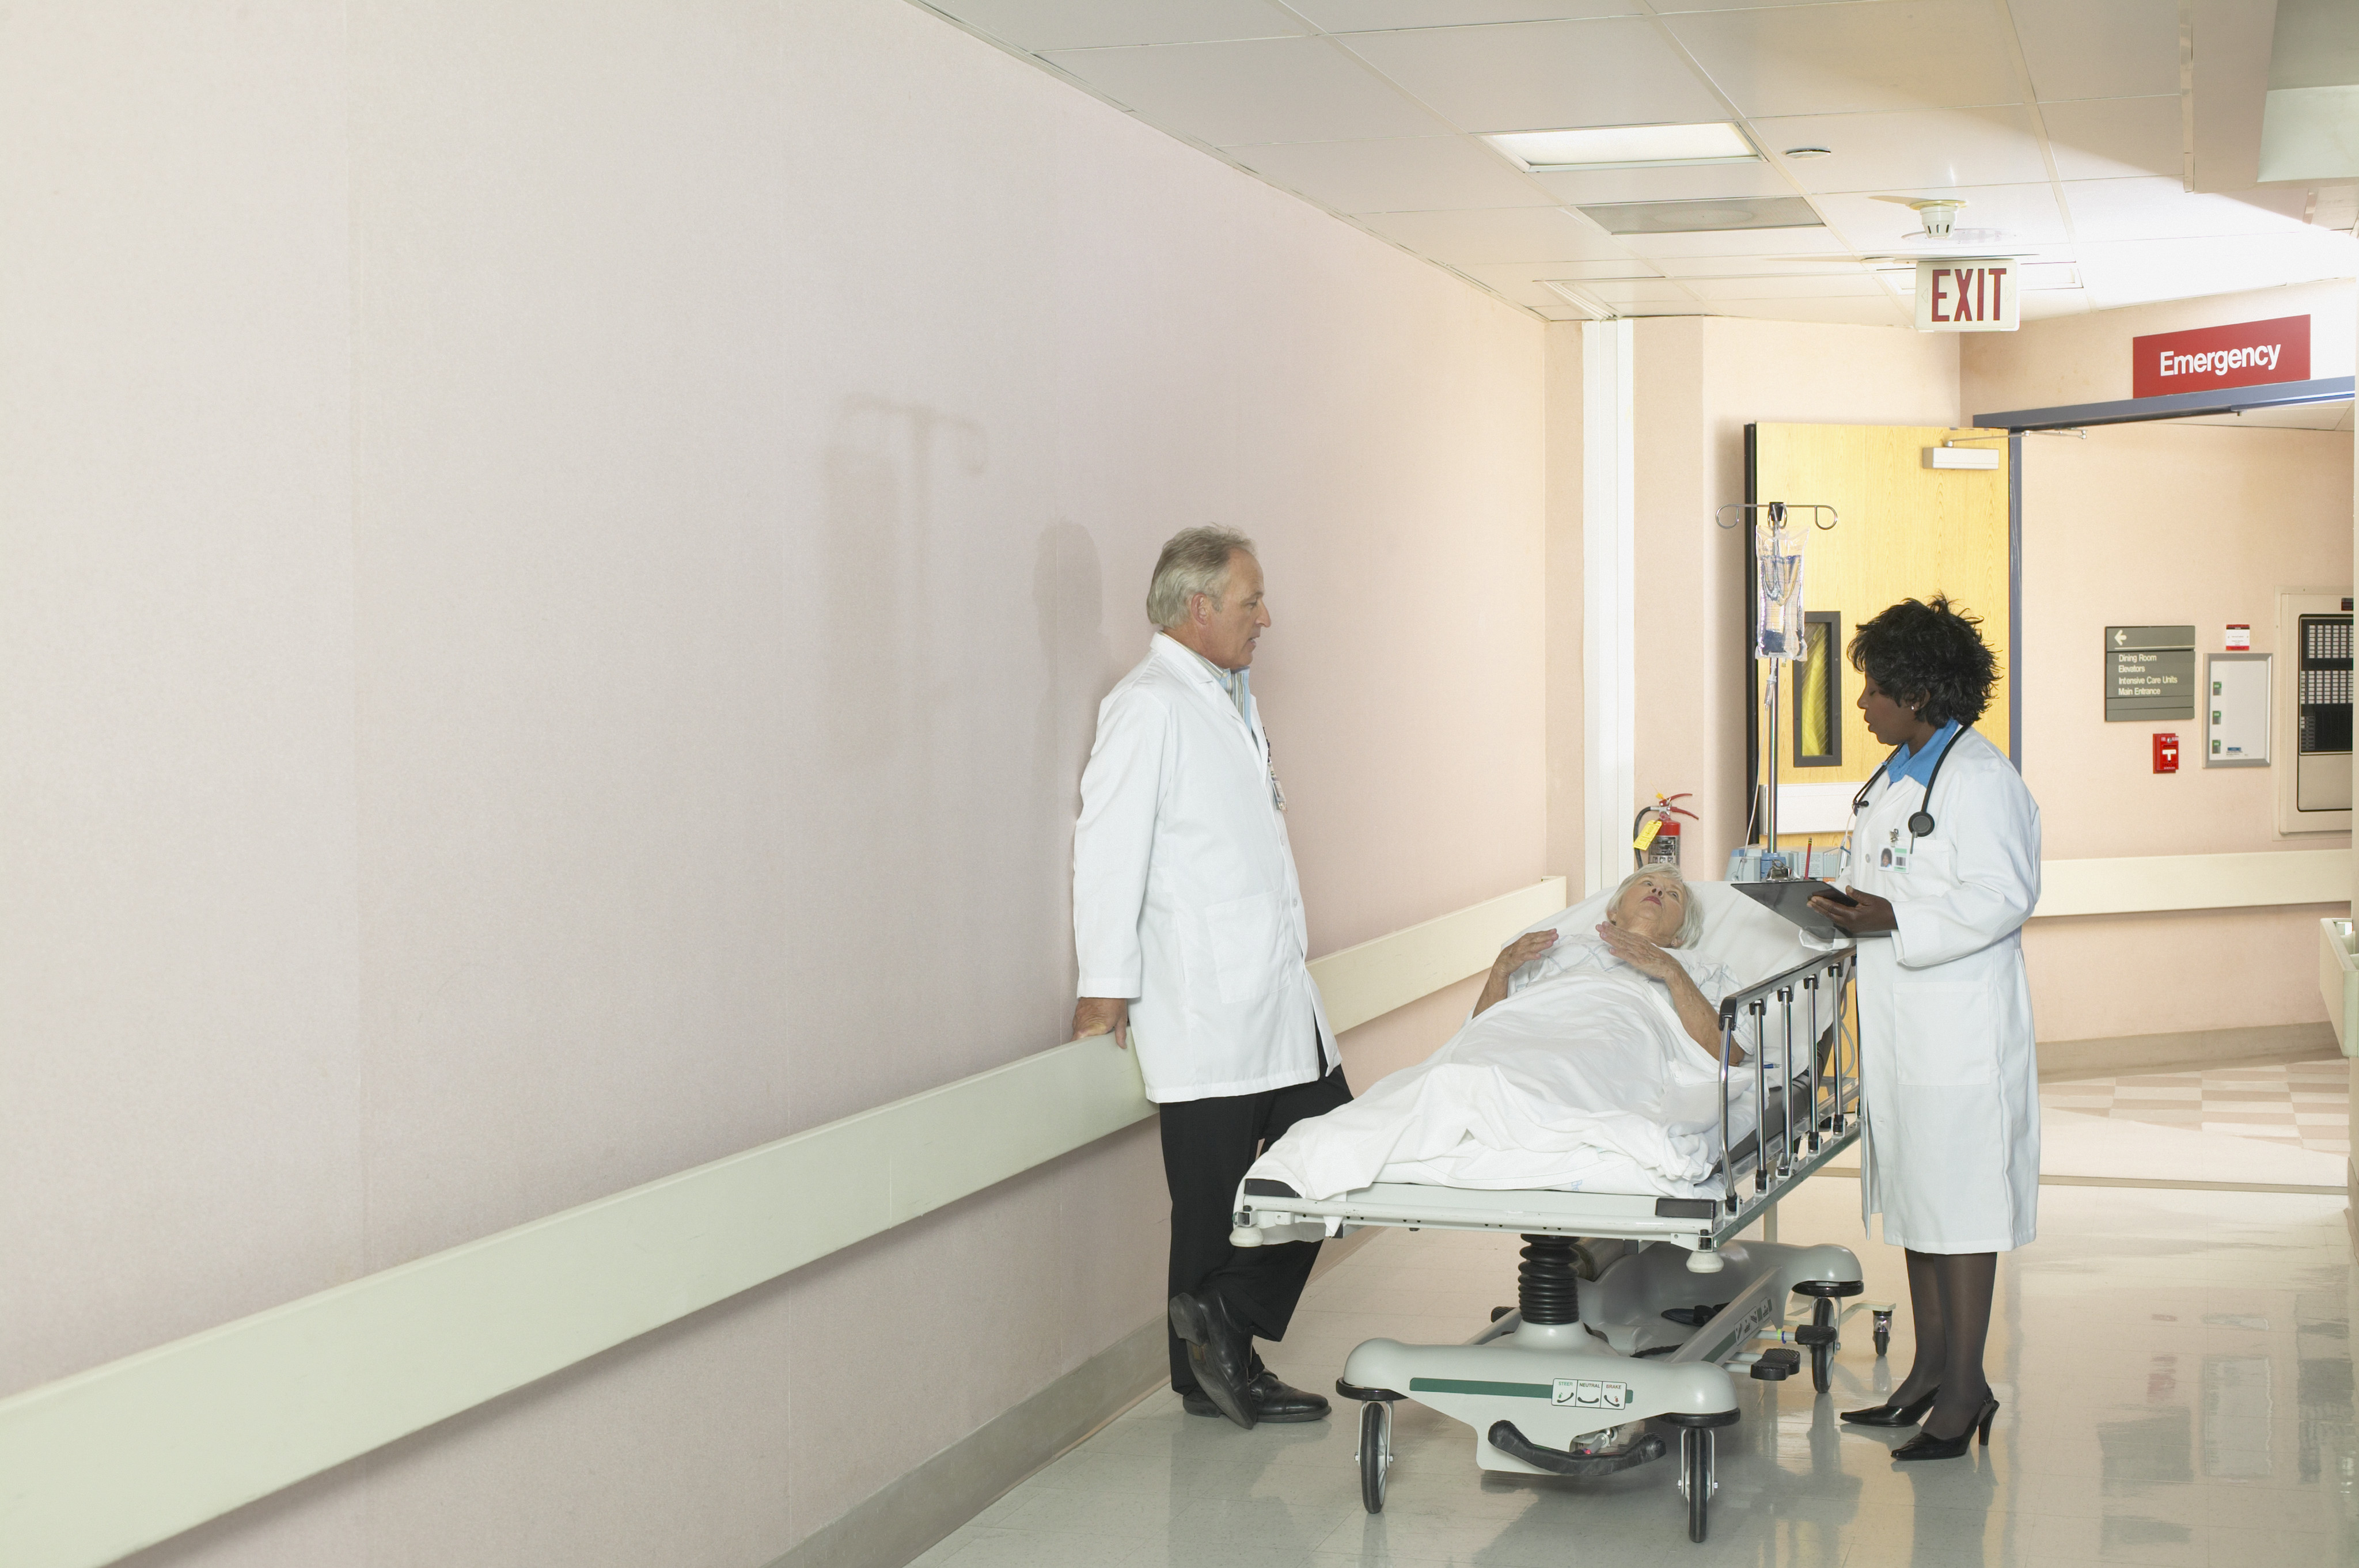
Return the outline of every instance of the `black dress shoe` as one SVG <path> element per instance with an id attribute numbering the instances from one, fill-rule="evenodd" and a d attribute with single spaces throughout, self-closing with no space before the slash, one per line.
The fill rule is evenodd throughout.
<path id="1" fill-rule="evenodd" d="M 2000 1404 L 1995 1398 L 1987 1398 L 1974 1422 L 1953 1438 L 1938 1438 L 1922 1432 L 1916 1437 L 1893 1451 L 1895 1461 L 1931 1460 L 1959 1457 L 1966 1454 L 1972 1442 L 1978 1436 L 1981 1443 L 1986 1446 L 1992 1423 Z"/>
<path id="2" fill-rule="evenodd" d="M 1310 1422 L 1327 1418 L 1331 1405 L 1324 1396 L 1288 1386 L 1266 1369 L 1249 1383 L 1246 1393 L 1256 1409 L 1258 1421 L 1276 1423 Z M 1199 1390 L 1182 1392 L 1183 1410 L 1193 1416 L 1217 1416 L 1223 1413 L 1214 1402 Z"/>
<path id="3" fill-rule="evenodd" d="M 1936 1389 L 1904 1405 L 1887 1402 L 1877 1406 L 1841 1413 L 1840 1420 L 1846 1423 L 1893 1428 L 1917 1425 L 1935 1400 L 1940 1391 Z"/>
<path id="4" fill-rule="evenodd" d="M 1248 1431 L 1257 1423 L 1258 1412 L 1247 1391 L 1253 1379 L 1251 1338 L 1230 1316 L 1218 1295 L 1200 1297 L 1183 1292 L 1170 1298 L 1169 1314 L 1173 1332 L 1189 1346 L 1190 1363 L 1202 1394 L 1225 1416 Z"/>

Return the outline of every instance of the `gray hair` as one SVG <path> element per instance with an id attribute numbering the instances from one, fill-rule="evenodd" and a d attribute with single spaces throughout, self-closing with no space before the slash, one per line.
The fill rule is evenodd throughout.
<path id="1" fill-rule="evenodd" d="M 1191 598 L 1200 592 L 1212 599 L 1215 609 L 1220 608 L 1234 553 L 1257 554 L 1252 540 L 1237 531 L 1210 525 L 1183 529 L 1165 543 L 1155 568 L 1146 602 L 1148 618 L 1157 626 L 1167 629 L 1187 621 Z"/>
<path id="2" fill-rule="evenodd" d="M 1641 878 L 1650 873 L 1667 873 L 1679 883 L 1682 896 L 1682 921 L 1669 946 L 1691 947 L 1702 931 L 1703 912 L 1692 888 L 1677 867 L 1667 863 L 1658 863 L 1642 867 L 1624 879 L 1609 900 L 1607 910 L 1609 919 L 1626 891 Z"/>

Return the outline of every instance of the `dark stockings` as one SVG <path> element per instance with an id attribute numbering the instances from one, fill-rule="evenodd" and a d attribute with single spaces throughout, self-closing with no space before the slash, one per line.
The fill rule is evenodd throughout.
<path id="1" fill-rule="evenodd" d="M 1890 1397 L 1891 1403 L 1906 1405 L 1938 1387 L 1940 1395 L 1919 1430 L 1943 1439 L 1954 1437 L 1974 1423 L 1989 1393 L 1983 1360 L 1995 1292 L 1996 1253 L 1941 1254 L 1907 1250 L 1916 1356 L 1908 1377 Z"/>

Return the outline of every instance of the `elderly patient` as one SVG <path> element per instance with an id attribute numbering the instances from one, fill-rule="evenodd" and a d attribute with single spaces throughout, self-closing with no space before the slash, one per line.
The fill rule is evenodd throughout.
<path id="1" fill-rule="evenodd" d="M 1690 889 L 1676 869 L 1652 866 L 1624 881 L 1593 932 L 1543 930 L 1521 936 L 1500 953 L 1468 1022 L 1430 1059 L 1383 1079 L 1354 1103 L 1298 1124 L 1266 1150 L 1248 1175 L 1282 1182 L 1300 1196 L 1323 1198 L 1381 1180 L 1488 1188 L 1558 1187 L 1698 1195 L 1721 1149 L 1719 1000 L 1730 986 L 1727 968 L 1688 949 L 1702 925 Z M 1732 1043 L 1731 1063 L 1745 1059 Z"/>
<path id="2" fill-rule="evenodd" d="M 1476 1017 L 1508 997 L 1516 971 L 1536 961 L 1539 968 L 1524 984 L 1538 983 L 1581 968 L 1606 971 L 1622 965 L 1658 983 L 1665 989 L 1682 1030 L 1717 1063 L 1720 1054 L 1716 1006 L 1727 980 L 1722 967 L 1695 964 L 1715 990 L 1708 999 L 1683 955 L 1669 951 L 1692 945 L 1703 922 L 1681 873 L 1675 867 L 1657 865 L 1625 877 L 1608 905 L 1607 919 L 1589 934 L 1564 939 L 1553 929 L 1527 934 L 1504 948 L 1494 964 L 1473 1013 Z"/>

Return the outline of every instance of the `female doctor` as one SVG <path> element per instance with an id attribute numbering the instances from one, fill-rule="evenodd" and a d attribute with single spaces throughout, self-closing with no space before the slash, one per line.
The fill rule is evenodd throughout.
<path id="1" fill-rule="evenodd" d="M 1937 595 L 1930 604 L 1905 600 L 1859 626 L 1849 658 L 1864 677 L 1858 705 L 1878 742 L 1897 748 L 1859 795 L 1850 840 L 1849 907 L 1821 897 L 1812 905 L 1857 937 L 1865 1137 L 1864 1213 L 1884 1215 L 1884 1239 L 1906 1248 L 1915 1337 L 1914 1365 L 1886 1404 L 1843 1414 L 1850 1423 L 1895 1427 L 1921 1424 L 1919 1435 L 1895 1451 L 1896 1460 L 1958 1457 L 1977 1434 L 1985 1444 L 1996 1409 L 1982 1364 L 1995 1288 L 1996 1256 L 2034 1238 L 2039 1151 L 2033 1024 L 2019 931 L 2038 900 L 2040 846 L 2038 809 L 2009 760 L 1971 728 L 1988 704 L 1996 665 L 1971 618 Z"/>

